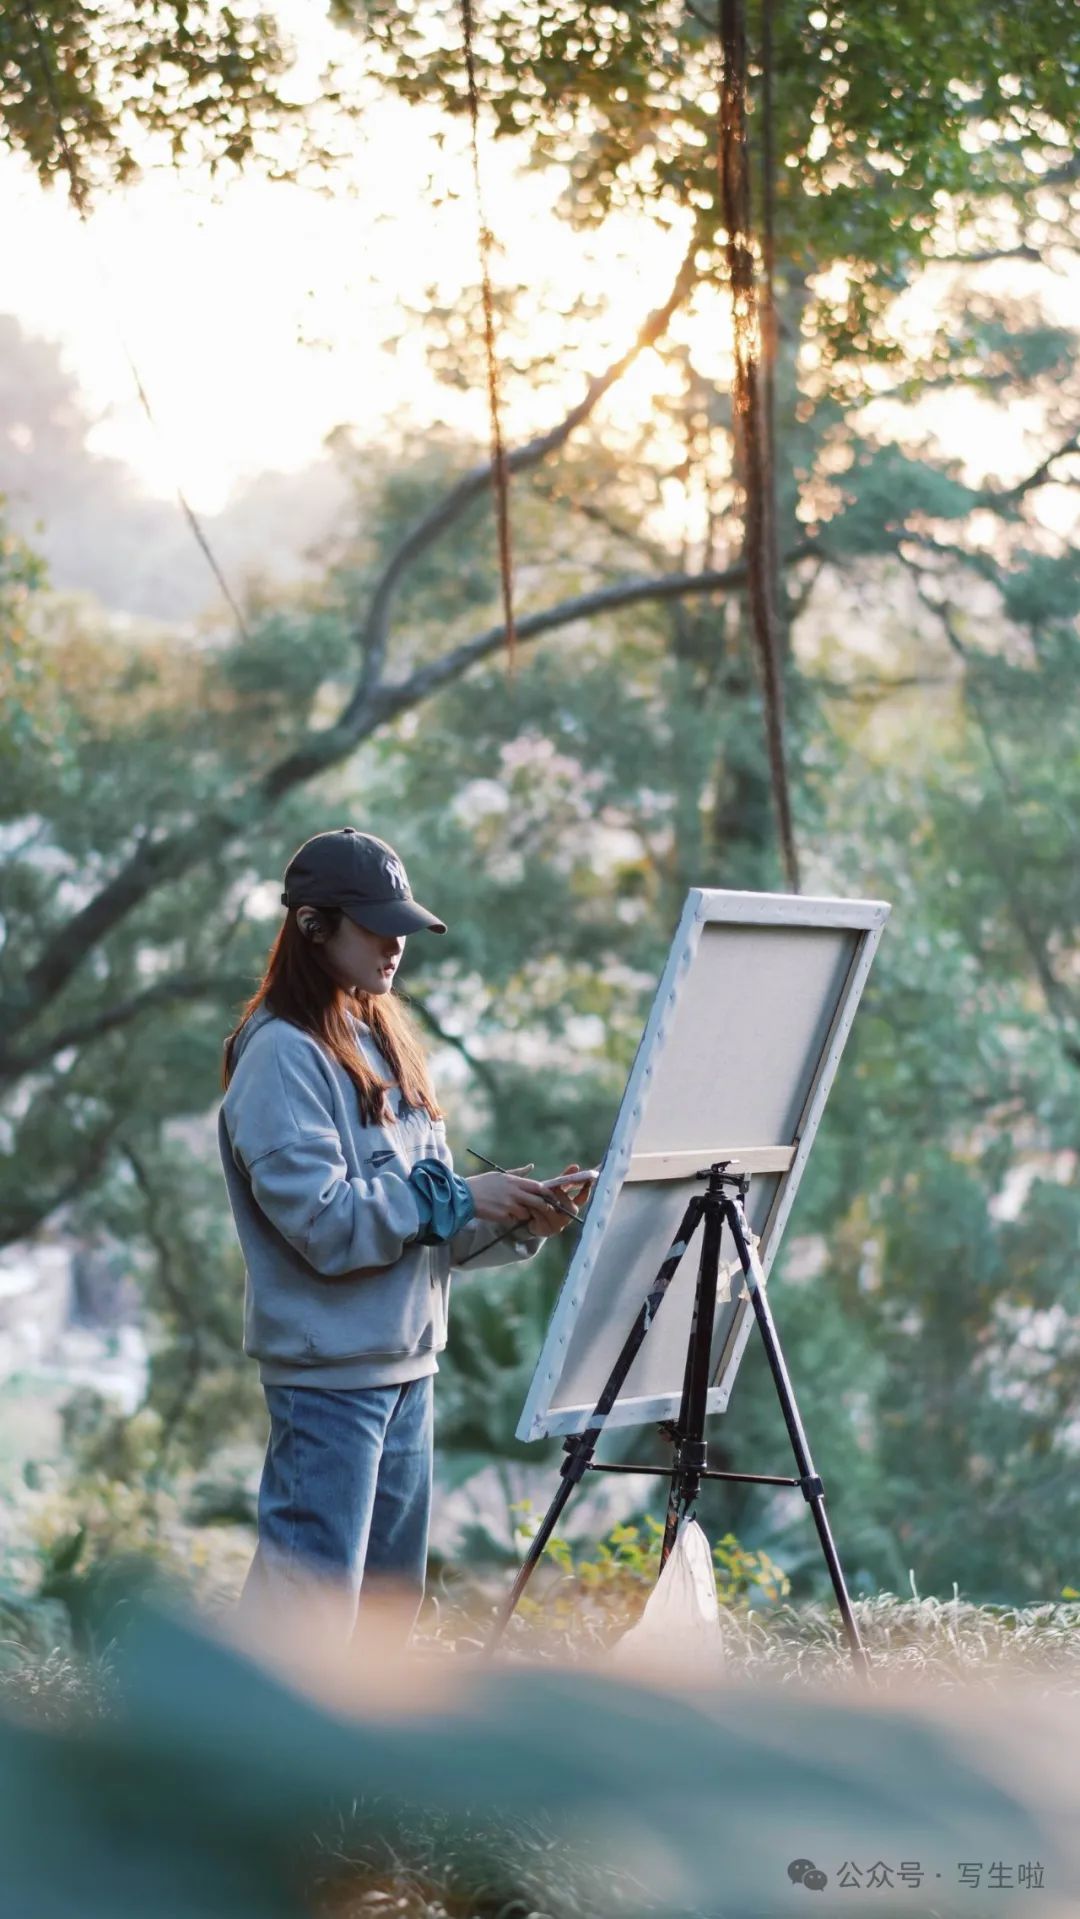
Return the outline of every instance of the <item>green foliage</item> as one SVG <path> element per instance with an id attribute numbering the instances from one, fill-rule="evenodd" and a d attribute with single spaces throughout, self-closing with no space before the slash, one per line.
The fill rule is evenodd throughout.
<path id="1" fill-rule="evenodd" d="M 1069 56 L 1071 13 L 1067 0 L 1055 0 L 1035 16 L 1002 7 L 970 15 L 903 2 L 885 11 L 810 9 L 800 0 L 787 0 L 774 8 L 773 47 L 777 251 L 784 270 L 800 280 L 842 261 L 847 273 L 843 292 L 819 287 L 809 323 L 825 356 L 890 352 L 877 321 L 920 262 L 936 252 L 941 207 L 950 203 L 962 219 L 978 219 L 996 191 L 1016 197 L 1031 166 L 1049 186 L 1069 186 L 1072 142 L 1080 114 L 1080 81 Z M 581 225 L 599 225 L 614 210 L 631 208 L 662 224 L 692 216 L 703 250 L 717 242 L 715 170 L 718 50 L 713 16 L 664 0 L 611 8 L 538 0 L 493 0 L 485 11 L 478 52 L 487 126 L 499 137 L 526 137 L 534 165 L 561 169 L 566 215 Z M 335 0 L 335 18 L 363 30 L 372 67 L 407 100 L 464 114 L 468 101 L 460 36 L 440 0 Z M 752 137 L 758 136 L 760 15 L 750 20 Z"/>
<path id="2" fill-rule="evenodd" d="M 1002 575 L 1001 588 L 1005 607 L 1012 618 L 1037 630 L 1042 630 L 1056 623 L 1074 620 L 1080 612 L 1080 558 L 1074 549 L 1062 554 L 1026 553 L 1017 568 Z"/>
<path id="3" fill-rule="evenodd" d="M 627 1629 L 639 1615 L 659 1576 L 664 1523 L 648 1514 L 641 1523 L 617 1523 L 592 1549 L 592 1557 L 556 1531 L 547 1542 L 536 1578 L 536 1590 L 524 1594 L 519 1608 L 525 1621 L 571 1637 L 586 1622 L 606 1639 Z M 792 1584 L 782 1569 L 766 1551 L 743 1549 L 732 1532 L 726 1532 L 712 1547 L 719 1603 L 728 1611 L 778 1601 L 789 1594 Z M 539 1530 L 540 1519 L 530 1499 L 513 1502 L 517 1536 L 524 1549 Z M 549 1560 L 561 1577 L 545 1584 L 542 1566 Z"/>
<path id="4" fill-rule="evenodd" d="M 222 685 L 242 704 L 248 725 L 264 721 L 266 732 L 259 730 L 262 751 L 272 738 L 286 740 L 294 735 L 298 720 L 309 717 L 312 706 L 326 683 L 344 675 L 353 662 L 355 645 L 339 604 L 311 609 L 269 606 L 225 653 L 220 664 Z"/>
<path id="5" fill-rule="evenodd" d="M 65 144 L 83 192 L 133 177 L 146 157 L 148 136 L 172 160 L 199 159 L 213 170 L 271 156 L 270 135 L 298 127 L 305 107 L 286 85 L 291 54 L 271 12 L 238 13 L 212 0 L 161 0 L 148 10 L 121 4 L 87 5 L 78 0 L 34 0 L 34 5 L 7 7 L 0 19 L 0 137 L 10 150 L 25 155 L 44 182 L 65 173 Z"/>
<path id="6" fill-rule="evenodd" d="M 45 568 L 39 556 L 8 528 L 5 503 L 0 497 L 0 763 L 6 792 L 9 781 L 18 782 L 25 761 L 50 752 L 58 777 L 64 758 L 54 696 L 54 678 L 48 659 L 33 645 L 27 621 L 34 595 L 45 583 Z"/>
<path id="7" fill-rule="evenodd" d="M 829 554 L 862 555 L 891 550 L 906 527 L 923 525 L 928 521 L 956 522 L 969 516 L 978 503 L 978 493 L 939 465 L 913 458 L 895 445 L 869 445 L 855 448 L 851 466 L 838 478 L 844 502 L 828 526 L 827 543 Z"/>
<path id="8" fill-rule="evenodd" d="M 147 1590 L 167 1579 L 187 1585 L 192 1576 L 176 1490 L 162 1483 L 159 1414 L 146 1406 L 130 1419 L 118 1420 L 99 1405 L 95 1416 L 85 1407 L 78 1437 L 69 1426 L 69 1457 L 63 1485 L 36 1505 L 28 1537 L 35 1585 L 22 1601 L 29 1620 L 62 1606 L 66 1619 L 64 1642 L 84 1651 L 104 1648 L 116 1626 L 116 1607 L 125 1603 L 132 1589 Z"/>

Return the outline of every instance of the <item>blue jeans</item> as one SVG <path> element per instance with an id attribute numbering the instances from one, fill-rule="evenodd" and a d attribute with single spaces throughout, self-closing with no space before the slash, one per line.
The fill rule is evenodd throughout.
<path id="1" fill-rule="evenodd" d="M 264 1385 L 271 1426 L 258 1497 L 258 1547 L 239 1602 L 258 1600 L 294 1575 L 316 1574 L 340 1584 L 350 1627 L 356 1624 L 364 1575 L 388 1581 L 415 1601 L 405 1629 L 414 1621 L 424 1593 L 431 1498 L 433 1446 L 433 1376 L 398 1385 L 345 1389 Z"/>

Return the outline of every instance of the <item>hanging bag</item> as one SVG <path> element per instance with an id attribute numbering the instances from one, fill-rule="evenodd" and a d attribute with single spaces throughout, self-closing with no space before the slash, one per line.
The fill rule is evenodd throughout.
<path id="1" fill-rule="evenodd" d="M 681 1520 L 674 1546 L 638 1622 L 620 1637 L 611 1656 L 621 1664 L 644 1655 L 648 1661 L 664 1660 L 692 1664 L 698 1672 L 718 1674 L 723 1668 L 724 1655 L 714 1568 L 708 1539 L 696 1519 Z"/>

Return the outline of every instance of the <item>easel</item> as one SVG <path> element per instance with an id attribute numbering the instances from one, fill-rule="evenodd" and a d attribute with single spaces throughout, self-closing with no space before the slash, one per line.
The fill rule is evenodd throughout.
<path id="1" fill-rule="evenodd" d="M 498 1616 L 486 1650 L 494 1651 L 574 1489 L 588 1471 L 654 1474 L 671 1480 L 661 1559 L 662 1570 L 673 1546 L 679 1522 L 692 1511 L 702 1481 L 709 1479 L 799 1487 L 811 1510 L 827 1564 L 855 1669 L 866 1677 L 868 1667 L 826 1513 L 823 1482 L 816 1473 L 766 1295 L 765 1278 L 745 1216 L 749 1174 L 727 1172 L 731 1160 L 719 1160 L 694 1175 L 709 1182 L 707 1191 L 692 1196 L 676 1235 L 626 1339 L 585 1430 L 566 1439 L 561 1482 Z M 793 1449 L 798 1476 L 788 1477 L 712 1470 L 708 1468 L 705 1424 L 722 1235 L 725 1223 L 731 1231 Z M 675 1455 L 672 1467 L 595 1463 L 593 1455 L 603 1427 L 701 1219 L 704 1230 L 678 1419 L 660 1427 L 674 1441 Z"/>

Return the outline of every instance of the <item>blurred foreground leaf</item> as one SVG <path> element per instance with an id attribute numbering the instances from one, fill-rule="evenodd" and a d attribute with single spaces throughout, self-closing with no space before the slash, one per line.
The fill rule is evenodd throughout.
<path id="1" fill-rule="evenodd" d="M 987 1731 L 986 1695 L 949 1694 L 950 1725 L 940 1724 L 926 1697 L 909 1710 L 849 1690 L 826 1695 L 745 1685 L 687 1695 L 596 1671 L 401 1659 L 402 1710 L 347 1716 L 345 1703 L 367 1679 L 356 1654 L 341 1655 L 341 1713 L 327 1711 L 182 1615 L 180 1604 L 134 1594 L 115 1656 L 116 1709 L 106 1717 L 60 1729 L 0 1721 L 0 1913 L 16 1919 L 218 1919 L 289 1919 L 309 1911 L 315 1835 L 335 1825 L 338 1858 L 393 1831 L 400 1856 L 410 1821 L 444 1820 L 460 1880 L 462 1856 L 475 1863 L 476 1883 L 508 1904 L 515 1894 L 514 1835 L 542 1820 L 553 1834 L 551 1912 L 575 1911 L 560 1842 L 612 1867 L 610 1910 L 755 1918 L 791 1911 L 790 1859 L 809 1856 L 829 1874 L 814 1911 L 860 1909 L 863 1899 L 835 1885 L 840 1861 L 922 1859 L 934 1894 L 926 1906 L 903 1886 L 868 1894 L 874 1911 L 974 1912 L 970 1891 L 955 1885 L 957 1861 L 1039 1861 L 1059 1893 L 1068 1870 L 1053 1848 L 1077 1796 L 1058 1751 L 1054 1776 L 1060 1813 L 1053 1836 L 1047 1829 L 1046 1784 L 1023 1758 L 1025 1711 L 1052 1716 L 1070 1702 L 998 1697 L 997 1733 Z M 1002 1889 L 992 1907 L 1004 1914 L 1017 1908 Z M 502 1855 L 490 1836 L 504 1827 Z"/>

